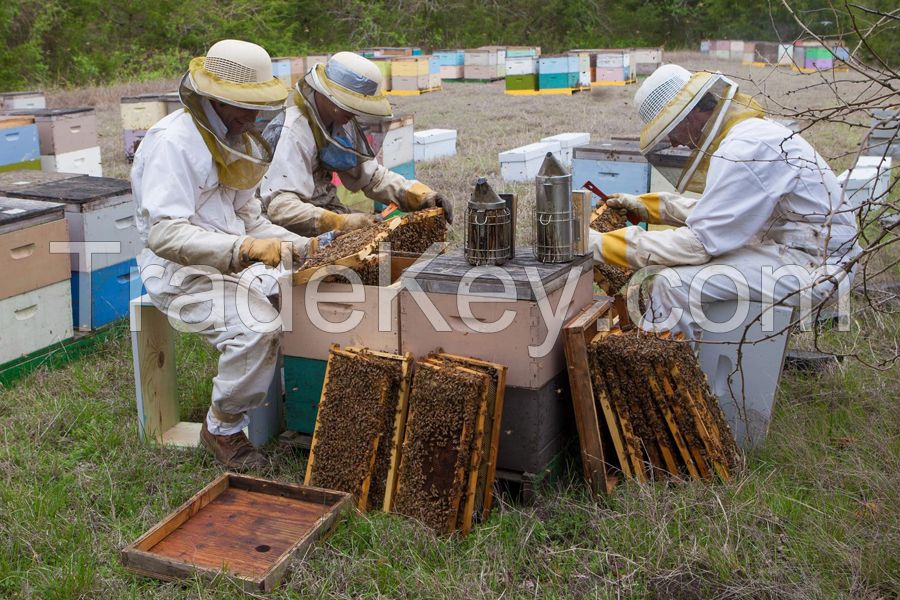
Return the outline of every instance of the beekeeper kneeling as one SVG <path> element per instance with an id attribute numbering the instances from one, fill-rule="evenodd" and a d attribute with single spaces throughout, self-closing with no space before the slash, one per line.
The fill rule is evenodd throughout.
<path id="1" fill-rule="evenodd" d="M 859 251 L 854 215 L 842 201 L 842 190 L 825 160 L 801 137 L 784 126 L 766 118 L 762 107 L 751 97 L 738 91 L 738 85 L 720 74 L 701 72 L 692 74 L 678 65 L 664 65 L 647 78 L 638 90 L 634 100 L 643 124 L 640 141 L 641 151 L 654 165 L 675 147 L 684 146 L 692 150 L 687 166 L 671 181 L 679 192 L 697 192 L 699 199 L 666 192 L 639 195 L 613 194 L 607 205 L 630 212 L 630 216 L 652 224 L 673 225 L 674 229 L 647 231 L 635 226 L 604 233 L 591 231 L 590 243 L 595 261 L 630 269 L 671 267 L 650 280 L 649 303 L 641 324 L 646 329 L 683 331 L 690 339 L 699 339 L 703 324 L 703 303 L 739 299 L 790 306 L 814 306 L 849 287 Z"/>

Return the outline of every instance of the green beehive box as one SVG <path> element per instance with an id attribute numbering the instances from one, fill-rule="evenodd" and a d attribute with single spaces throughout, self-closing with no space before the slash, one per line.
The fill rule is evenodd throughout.
<path id="1" fill-rule="evenodd" d="M 533 74 L 529 74 L 527 75 L 510 75 L 506 76 L 506 90 L 533 90 L 537 89 L 537 76 Z"/>
<path id="2" fill-rule="evenodd" d="M 558 73 L 542 74 L 539 75 L 539 89 L 562 89 L 575 87 L 573 83 L 577 83 L 577 73 L 574 74 L 575 78 L 572 84 L 572 73 Z"/>
<path id="3" fill-rule="evenodd" d="M 309 435 L 313 434 L 316 420 L 318 407 L 323 387 L 327 361 L 307 358 L 284 356 L 285 405 L 285 424 L 287 429 Z"/>
<path id="4" fill-rule="evenodd" d="M 41 166 L 40 159 L 35 159 L 4 165 L 0 165 L 0 172 L 19 170 L 40 170 Z"/>
<path id="5" fill-rule="evenodd" d="M 806 59 L 810 60 L 827 59 L 832 58 L 832 52 L 828 48 L 820 47 L 810 47 L 806 49 Z"/>

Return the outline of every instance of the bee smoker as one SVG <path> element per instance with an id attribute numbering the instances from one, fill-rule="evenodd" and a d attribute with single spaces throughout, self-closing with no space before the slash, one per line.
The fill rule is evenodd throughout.
<path id="1" fill-rule="evenodd" d="M 467 205 L 465 235 L 465 256 L 470 265 L 503 265 L 512 255 L 513 223 L 510 208 L 507 203 L 496 194 L 483 177 L 478 179 L 471 197 Z"/>
<path id="2" fill-rule="evenodd" d="M 542 263 L 563 263 L 573 260 L 573 246 L 572 177 L 552 153 L 548 152 L 536 177 L 536 194 L 534 232 L 534 250 L 536 258 Z"/>

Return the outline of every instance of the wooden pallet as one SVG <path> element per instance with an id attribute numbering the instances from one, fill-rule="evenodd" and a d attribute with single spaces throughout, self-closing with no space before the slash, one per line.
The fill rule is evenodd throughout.
<path id="1" fill-rule="evenodd" d="M 391 90 L 386 92 L 387 95 L 392 96 L 417 96 L 426 93 L 440 91 L 442 90 L 442 86 L 436 86 L 434 87 L 416 90 Z"/>
<path id="2" fill-rule="evenodd" d="M 577 87 L 575 88 L 548 88 L 536 90 L 504 90 L 505 95 L 520 96 L 556 95 L 571 95 L 584 90 L 586 88 Z"/>
<path id="3" fill-rule="evenodd" d="M 621 81 L 595 81 L 591 82 L 591 87 L 621 86 L 632 84 L 636 83 L 636 78 L 630 78 L 632 79 Z"/>

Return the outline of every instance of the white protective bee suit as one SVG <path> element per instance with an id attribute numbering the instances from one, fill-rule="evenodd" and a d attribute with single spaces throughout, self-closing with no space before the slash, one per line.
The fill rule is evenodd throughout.
<path id="1" fill-rule="evenodd" d="M 283 128 L 275 150 L 272 163 L 261 182 L 259 192 L 264 210 L 270 220 L 303 235 L 313 235 L 324 233 L 317 225 L 321 216 L 328 211 L 340 214 L 350 213 L 350 209 L 341 203 L 332 180 L 332 170 L 320 164 L 319 155 L 320 146 L 316 141 L 312 126 L 296 104 L 291 103 L 285 111 Z M 415 180 L 409 180 L 379 164 L 375 159 L 363 160 L 354 168 L 338 172 L 342 184 L 353 192 L 362 191 L 368 197 L 386 204 L 393 202 L 406 211 L 419 209 L 418 202 L 408 202 L 409 191 L 413 186 L 426 187 Z"/>
<path id="2" fill-rule="evenodd" d="M 700 198 L 689 198 L 673 193 L 651 193 L 636 197 L 648 222 L 676 226 L 670 230 L 646 231 L 638 227 L 628 227 L 607 233 L 590 232 L 590 242 L 594 260 L 633 270 L 655 265 L 672 267 L 677 278 L 676 285 L 660 275 L 652 279 L 644 328 L 677 330 L 696 340 L 702 335 L 702 303 L 737 299 L 743 281 L 750 301 L 805 307 L 799 290 L 805 290 L 812 307 L 830 297 L 838 284 L 842 293 L 848 290 L 855 269 L 845 268 L 860 252 L 854 215 L 843 202 L 842 190 L 827 163 L 804 139 L 782 125 L 745 110 L 737 118 L 725 119 L 716 144 L 711 145 L 704 175 L 691 191 L 702 192 Z M 690 284 L 699 275 L 696 284 L 708 278 L 703 286 L 696 285 L 692 295 Z"/>
<path id="3" fill-rule="evenodd" d="M 207 425 L 213 435 L 228 435 L 238 432 L 250 422 L 245 412 L 262 404 L 274 375 L 281 336 L 281 317 L 266 297 L 277 292 L 276 271 L 258 262 L 243 270 L 238 256 L 241 245 L 246 238 L 278 238 L 303 248 L 309 241 L 264 219 L 253 189 L 239 190 L 221 185 L 214 161 L 189 112 L 177 110 L 149 129 L 136 154 L 131 176 L 136 207 L 136 224 L 145 247 L 137 258 L 144 285 L 154 305 L 170 314 L 170 321 L 196 325 L 220 353 L 217 375 L 213 378 L 212 407 L 228 415 L 242 415 L 238 421 L 227 422 L 208 412 Z M 226 128 L 204 97 L 203 106 L 214 132 L 224 137 Z M 196 271 L 208 268 L 221 274 L 221 290 L 216 291 L 210 278 Z M 194 296 L 205 301 L 185 302 Z M 195 267 L 193 273 L 183 266 Z"/>

